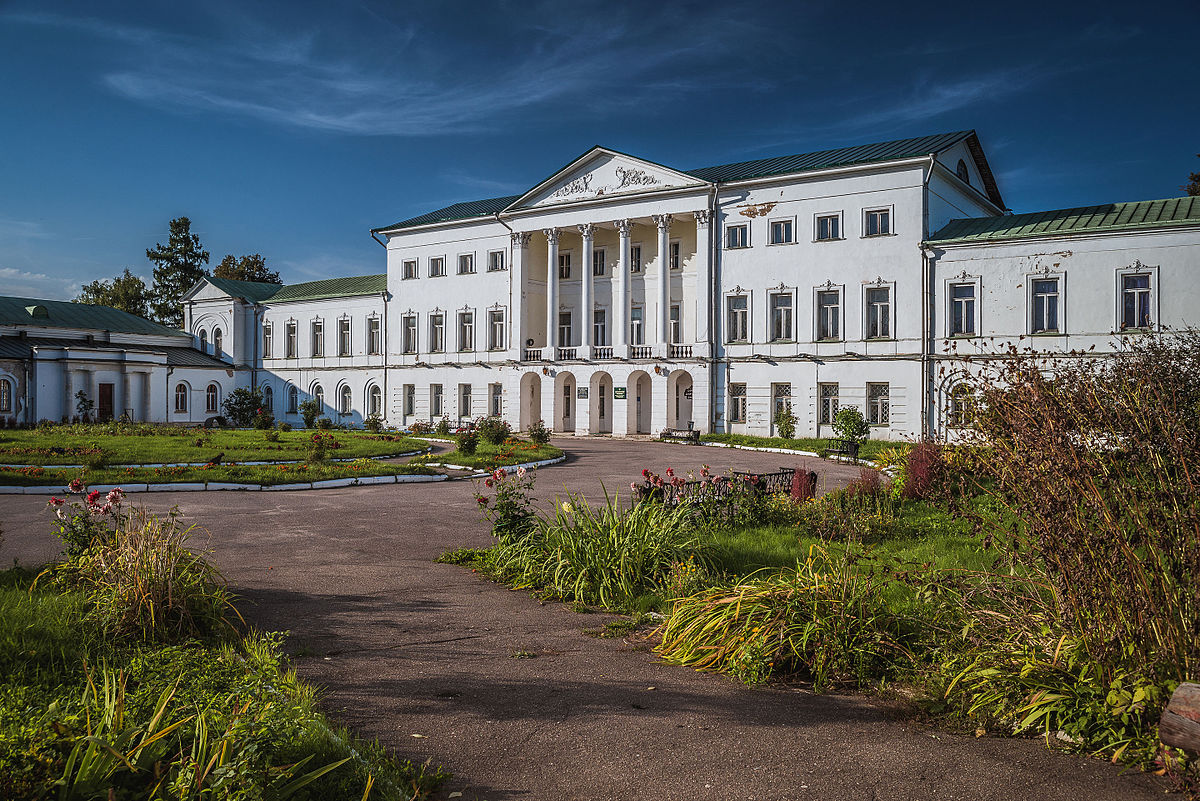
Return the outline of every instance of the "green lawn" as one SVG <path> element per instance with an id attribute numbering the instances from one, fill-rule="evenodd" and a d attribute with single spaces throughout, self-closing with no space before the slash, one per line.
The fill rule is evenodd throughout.
<path id="1" fill-rule="evenodd" d="M 705 434 L 700 437 L 702 442 L 709 442 L 760 447 L 781 448 L 819 453 L 834 446 L 833 439 L 764 437 L 736 434 Z M 859 454 L 860 458 L 869 460 L 874 459 L 881 450 L 889 448 L 909 449 L 910 443 L 879 440 L 868 440 L 862 444 Z"/>
<path id="2" fill-rule="evenodd" d="M 0 486 L 64 486 L 79 477 L 88 485 L 102 485 L 222 482 L 267 485 L 291 484 L 343 478 L 404 475 L 409 474 L 433 475 L 434 471 L 419 464 L 400 465 L 368 460 L 360 460 L 353 462 L 298 463 L 275 465 L 221 465 L 209 467 L 125 467 L 90 469 L 86 468 L 24 467 L 0 467 Z"/>
<path id="3" fill-rule="evenodd" d="M 220 454 L 225 462 L 298 460 L 306 457 L 314 431 L 270 432 L 279 438 L 273 442 L 267 439 L 267 432 L 256 430 L 213 430 L 132 424 L 99 424 L 95 425 L 66 425 L 26 430 L 0 430 L 0 463 L 30 465 L 99 464 L 113 465 L 205 462 Z M 318 432 L 330 436 L 337 446 L 328 448 L 329 458 L 385 457 L 423 450 L 428 443 L 410 437 L 354 431 Z"/>

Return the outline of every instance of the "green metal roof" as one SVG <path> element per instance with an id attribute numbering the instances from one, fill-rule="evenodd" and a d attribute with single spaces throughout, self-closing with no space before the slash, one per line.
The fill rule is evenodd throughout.
<path id="1" fill-rule="evenodd" d="M 265 301 L 271 303 L 313 300 L 379 294 L 387 291 L 387 273 L 369 275 L 328 279 L 282 286 Z"/>
<path id="2" fill-rule="evenodd" d="M 1093 233 L 1200 225 L 1200 196 L 1120 203 L 974 219 L 954 219 L 927 240 L 932 244 L 945 244 L 961 242 L 981 242 L 1086 233 Z"/>
<path id="3" fill-rule="evenodd" d="M 0 325 L 20 325 L 56 328 L 73 328 L 124 333 L 179 337 L 189 337 L 183 332 L 142 318 L 112 307 L 62 301 L 0 296 Z"/>
<path id="4" fill-rule="evenodd" d="M 238 280 L 206 276 L 204 280 L 233 297 L 256 303 L 262 302 L 280 290 L 282 284 Z"/>
<path id="5" fill-rule="evenodd" d="M 939 153 L 963 141 L 974 157 L 984 184 L 984 192 L 993 203 L 1003 208 L 1003 201 L 974 130 L 968 130 L 787 156 L 774 157 L 689 170 L 683 173 L 707 182 L 731 182 L 813 171 L 838 167 L 885 162 L 927 156 L 932 153 Z M 372 233 L 493 215 L 504 211 L 524 195 L 511 196 L 459 203 L 381 228 L 372 229 Z"/>

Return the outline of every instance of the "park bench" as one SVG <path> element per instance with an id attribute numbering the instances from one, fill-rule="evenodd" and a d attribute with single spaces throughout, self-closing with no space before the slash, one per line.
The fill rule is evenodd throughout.
<path id="1" fill-rule="evenodd" d="M 689 444 L 699 444 L 700 440 L 700 432 L 689 425 L 687 429 L 669 428 L 663 430 L 660 435 L 660 439 L 667 441 L 678 441 L 685 442 Z"/>
<path id="2" fill-rule="evenodd" d="M 858 458 L 860 444 L 854 440 L 838 439 L 831 440 L 832 445 L 828 450 L 829 455 L 840 455 L 847 456 L 854 459 Z"/>

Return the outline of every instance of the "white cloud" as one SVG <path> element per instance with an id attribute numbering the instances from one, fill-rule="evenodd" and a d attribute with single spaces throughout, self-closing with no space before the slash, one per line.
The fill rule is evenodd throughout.
<path id="1" fill-rule="evenodd" d="M 8 296 L 58 300 L 69 300 L 78 295 L 82 282 L 75 276 L 55 276 L 9 267 L 0 267 L 0 284 L 3 288 L 1 293 Z"/>

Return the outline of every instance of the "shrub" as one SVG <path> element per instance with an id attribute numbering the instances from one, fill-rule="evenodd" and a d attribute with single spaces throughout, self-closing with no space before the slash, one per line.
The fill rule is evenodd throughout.
<path id="1" fill-rule="evenodd" d="M 285 433 L 293 430 L 293 426 L 289 422 L 283 421 L 278 424 L 278 430 Z"/>
<path id="2" fill-rule="evenodd" d="M 371 433 L 378 433 L 382 430 L 383 424 L 382 418 L 377 415 L 371 415 L 364 419 L 364 428 Z"/>
<path id="3" fill-rule="evenodd" d="M 485 417 L 478 421 L 476 429 L 483 441 L 496 446 L 503 444 L 512 434 L 511 427 L 508 422 L 499 417 Z"/>
<path id="4" fill-rule="evenodd" d="M 318 415 L 323 411 L 323 404 L 315 399 L 309 399 L 299 403 L 298 408 L 306 428 L 314 428 Z"/>
<path id="5" fill-rule="evenodd" d="M 307 450 L 306 457 L 307 462 L 315 464 L 322 463 L 326 461 L 328 457 L 328 447 L 329 441 L 333 437 L 315 433 L 310 438 Z"/>
<path id="6" fill-rule="evenodd" d="M 486 490 L 495 489 L 494 500 L 482 494 L 476 494 L 476 500 L 482 511 L 484 519 L 491 523 L 493 536 L 502 541 L 523 537 L 532 523 L 535 514 L 531 498 L 536 472 L 520 466 L 514 473 L 507 473 L 503 468 L 498 468 L 482 482 Z"/>
<path id="7" fill-rule="evenodd" d="M 409 424 L 409 431 L 414 435 L 427 435 L 432 433 L 433 428 L 431 422 L 419 420 Z"/>
<path id="8" fill-rule="evenodd" d="M 53 525 L 57 536 L 64 542 L 66 555 L 70 558 L 79 555 L 95 545 L 110 540 L 129 512 L 122 508 L 124 493 L 119 487 L 106 494 L 95 491 L 87 492 L 82 479 L 74 479 L 68 488 L 69 493 L 80 496 L 81 500 L 76 502 L 54 497 L 48 501 L 47 506 L 54 511 Z"/>
<path id="9" fill-rule="evenodd" d="M 815 498 L 817 489 L 817 474 L 812 471 L 804 471 L 797 468 L 793 474 L 790 492 L 791 499 L 794 503 L 798 503 Z"/>
<path id="10" fill-rule="evenodd" d="M 448 417 L 442 417 L 433 428 L 433 433 L 439 436 L 449 436 L 451 432 L 450 422 Z"/>
<path id="11" fill-rule="evenodd" d="M 776 433 L 779 437 L 786 439 L 791 439 L 795 433 L 796 417 L 794 413 L 790 402 L 786 402 L 776 412 L 774 418 L 774 422 Z"/>
<path id="12" fill-rule="evenodd" d="M 457 450 L 463 454 L 472 455 L 475 453 L 480 439 L 479 434 L 472 430 L 465 430 L 455 436 L 456 442 Z"/>
<path id="13" fill-rule="evenodd" d="M 257 416 L 263 413 L 264 398 L 259 388 L 240 387 L 229 392 L 223 400 L 221 405 L 226 417 L 237 427 L 250 427 Z"/>
<path id="14" fill-rule="evenodd" d="M 848 406 L 840 409 L 835 416 L 832 425 L 832 429 L 838 438 L 860 443 L 868 438 L 870 431 L 869 426 L 861 413 L 856 407 Z"/>
<path id="15" fill-rule="evenodd" d="M 323 431 L 327 431 L 333 429 L 333 423 L 329 417 L 320 417 L 317 421 L 317 428 Z"/>
<path id="16" fill-rule="evenodd" d="M 913 447 L 909 452 L 904 467 L 902 497 L 910 499 L 927 499 L 933 496 L 941 486 L 946 469 L 941 446 L 932 442 L 922 442 Z"/>
<path id="17" fill-rule="evenodd" d="M 264 438 L 266 442 L 270 443 L 274 443 L 279 441 L 279 432 L 272 429 L 264 432 Z"/>
<path id="18" fill-rule="evenodd" d="M 272 413 L 263 409 L 259 409 L 255 415 L 253 421 L 254 428 L 261 430 L 268 430 L 273 428 L 275 420 Z"/>
<path id="19" fill-rule="evenodd" d="M 545 426 L 543 421 L 539 419 L 531 424 L 528 431 L 528 436 L 531 442 L 538 446 L 542 446 L 549 443 L 551 433 L 549 429 Z"/>

